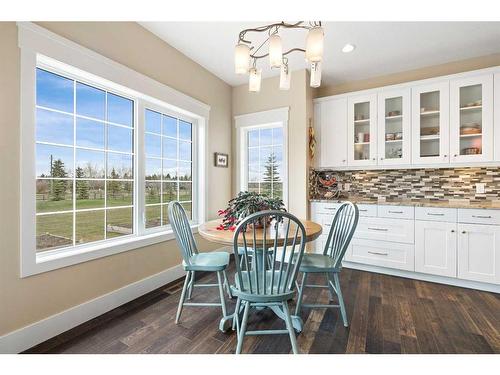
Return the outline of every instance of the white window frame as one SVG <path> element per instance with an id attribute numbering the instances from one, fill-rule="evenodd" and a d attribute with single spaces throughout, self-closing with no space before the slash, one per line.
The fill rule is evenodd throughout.
<path id="1" fill-rule="evenodd" d="M 185 119 L 193 124 L 193 182 L 193 218 L 192 227 L 195 232 L 198 225 L 206 221 L 206 207 L 207 131 L 210 107 L 203 103 L 120 64 L 31 23 L 22 22 L 18 24 L 18 44 L 21 50 L 21 92 L 20 157 L 21 161 L 20 240 L 21 255 L 20 268 L 20 276 L 24 277 L 139 248 L 149 245 L 173 239 L 174 235 L 169 227 L 152 230 L 144 228 L 144 190 L 145 186 L 144 123 L 144 106 L 149 107 L 154 106 L 164 113 L 173 115 L 178 118 Z M 36 90 L 36 66 L 50 68 L 50 70 L 96 87 L 101 87 L 134 100 L 135 119 L 134 134 L 134 204 L 135 208 L 134 223 L 135 233 L 120 238 L 36 253 L 36 183 L 35 152 L 36 130 L 35 118 Z"/>
<path id="2" fill-rule="evenodd" d="M 275 109 L 235 116 L 234 120 L 237 133 L 237 138 L 238 146 L 236 149 L 237 169 L 238 167 L 236 185 L 240 191 L 248 190 L 248 179 L 247 175 L 248 161 L 247 143 L 248 133 L 250 130 L 271 128 L 281 126 L 283 130 L 283 186 L 283 200 L 286 207 L 288 207 L 288 130 L 289 106 Z"/>

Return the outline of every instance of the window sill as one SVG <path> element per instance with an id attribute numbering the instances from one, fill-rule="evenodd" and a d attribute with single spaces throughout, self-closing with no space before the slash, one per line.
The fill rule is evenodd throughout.
<path id="1" fill-rule="evenodd" d="M 166 231 L 156 232 L 139 236 L 131 236 L 111 242 L 89 245 L 67 249 L 48 251 L 36 254 L 36 263 L 22 269 L 21 277 L 25 277 L 93 260 L 112 255 L 171 240 L 176 237 L 171 229 Z M 198 224 L 191 225 L 193 233 L 197 233 Z"/>

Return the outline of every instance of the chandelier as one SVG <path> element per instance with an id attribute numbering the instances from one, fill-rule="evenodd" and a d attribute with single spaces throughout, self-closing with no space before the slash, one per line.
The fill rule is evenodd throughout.
<path id="1" fill-rule="evenodd" d="M 305 53 L 305 58 L 310 64 L 310 86 L 315 88 L 320 86 L 321 82 L 321 63 L 323 55 L 324 43 L 324 33 L 321 25 L 321 21 L 304 23 L 304 21 L 293 23 L 288 23 L 282 22 L 244 30 L 239 33 L 238 42 L 235 48 L 235 70 L 236 74 L 249 74 L 249 91 L 254 92 L 260 91 L 262 70 L 257 67 L 257 60 L 269 58 L 269 64 L 271 69 L 276 68 L 280 68 L 280 82 L 279 86 L 281 90 L 288 90 L 290 86 L 291 73 L 289 68 L 287 55 L 293 52 L 301 52 Z M 307 30 L 306 44 L 306 48 L 292 48 L 284 52 L 281 38 L 279 32 L 281 28 L 292 29 L 302 29 Z M 251 32 L 268 32 L 268 37 L 259 46 L 253 45 L 252 41 L 247 38 L 246 34 Z M 268 43 L 268 52 L 260 51 Z"/>

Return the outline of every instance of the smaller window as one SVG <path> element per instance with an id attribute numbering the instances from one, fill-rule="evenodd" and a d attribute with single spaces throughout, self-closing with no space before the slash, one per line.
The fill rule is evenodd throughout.
<path id="1" fill-rule="evenodd" d="M 283 153 L 283 126 L 277 126 L 275 127 L 266 127 L 251 129 L 246 132 L 247 156 L 247 164 L 245 169 L 248 191 L 255 192 L 273 197 L 284 198 L 283 191 L 284 172 Z"/>

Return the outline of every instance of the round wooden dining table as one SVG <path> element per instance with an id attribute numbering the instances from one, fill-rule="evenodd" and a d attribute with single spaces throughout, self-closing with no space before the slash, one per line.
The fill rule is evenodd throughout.
<path id="1" fill-rule="evenodd" d="M 235 232 L 228 230 L 221 230 L 217 229 L 221 223 L 221 219 L 205 222 L 198 227 L 198 232 L 200 236 L 209 241 L 232 247 L 234 243 L 233 236 Z M 322 231 L 321 225 L 312 221 L 304 220 L 300 220 L 306 229 L 306 243 L 315 240 L 321 235 Z M 282 247 L 285 243 L 289 245 L 293 242 L 294 230 L 290 230 L 287 237 L 285 229 L 278 232 L 277 246 Z M 263 229 L 257 229 L 255 238 L 256 244 L 255 248 L 264 248 L 264 236 Z M 292 323 L 294 327 L 298 332 L 302 331 L 303 323 L 299 316 L 292 315 Z M 271 233 L 272 229 L 270 225 L 265 237 L 267 246 L 271 247 L 274 243 L 274 233 Z M 227 317 L 223 317 L 220 323 L 220 329 L 225 331 L 232 320 L 232 315 Z M 278 317 L 284 320 L 286 316 L 281 309 L 277 305 L 270 307 Z M 247 246 L 253 246 L 253 238 L 247 238 Z M 243 246 L 243 239 L 241 235 L 237 244 Z M 259 255 L 257 259 L 261 258 Z"/>
<path id="2" fill-rule="evenodd" d="M 233 236 L 234 232 L 229 230 L 221 230 L 217 229 L 221 223 L 221 219 L 205 222 L 198 227 L 198 233 L 204 238 L 209 241 L 225 245 L 233 246 Z M 304 220 L 300 220 L 306 229 L 306 243 L 316 239 L 321 235 L 322 231 L 321 225 L 312 221 Z M 266 237 L 266 243 L 268 246 L 274 244 L 274 233 L 272 227 L 268 226 Z M 264 234 L 262 229 L 256 229 L 256 238 L 257 246 L 263 246 Z M 278 233 L 277 246 L 284 246 L 286 234 L 285 230 L 280 230 Z M 293 243 L 294 231 L 290 229 L 287 240 L 287 245 Z M 243 246 L 243 239 L 241 235 L 237 244 Z M 247 244 L 253 245 L 252 238 L 247 238 Z"/>

